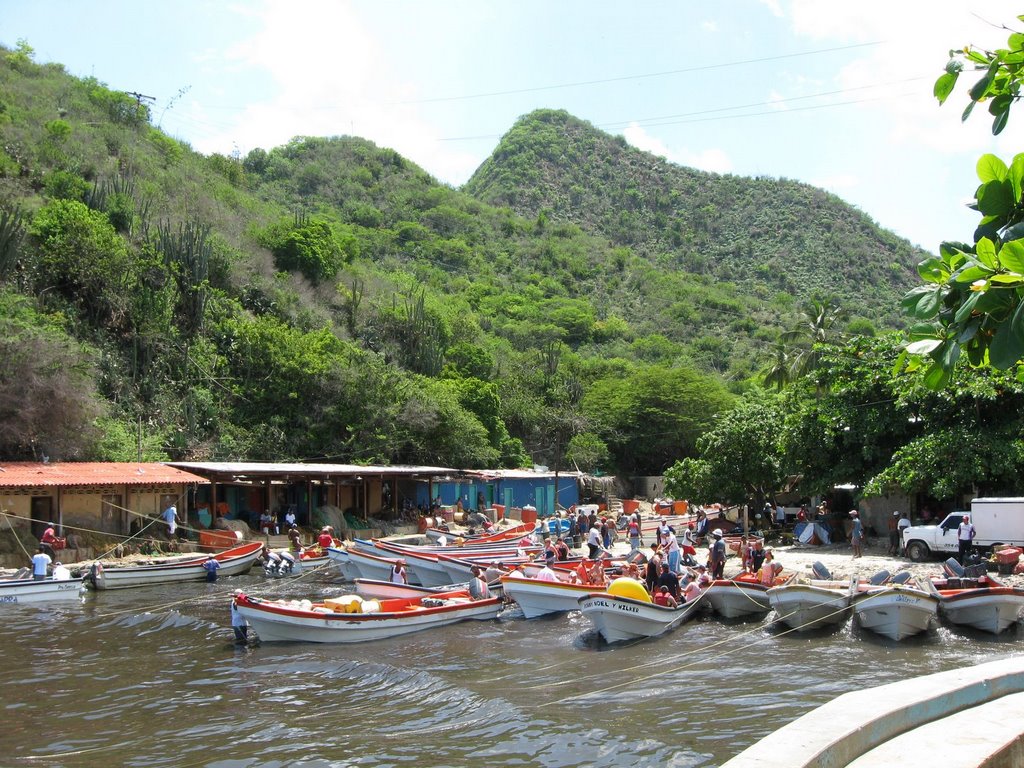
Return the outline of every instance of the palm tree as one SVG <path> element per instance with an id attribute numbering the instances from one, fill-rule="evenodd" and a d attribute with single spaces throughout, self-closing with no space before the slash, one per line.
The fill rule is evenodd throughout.
<path id="1" fill-rule="evenodd" d="M 815 298 L 808 301 L 800 312 L 796 325 L 779 336 L 781 343 L 776 353 L 776 358 L 764 377 L 764 385 L 781 389 L 788 383 L 804 376 L 818 366 L 819 354 L 815 348 L 817 344 L 838 342 L 843 334 L 838 326 L 847 314 L 834 297 Z"/>

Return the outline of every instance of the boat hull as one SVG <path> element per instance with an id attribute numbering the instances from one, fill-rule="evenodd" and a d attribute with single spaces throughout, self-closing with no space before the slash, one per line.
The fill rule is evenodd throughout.
<path id="1" fill-rule="evenodd" d="M 853 600 L 853 612 L 861 626 L 885 637 L 899 641 L 927 630 L 932 619 L 936 616 L 939 602 L 939 597 L 919 589 L 901 586 L 887 586 L 859 593 Z"/>
<path id="2" fill-rule="evenodd" d="M 579 608 L 585 617 L 590 620 L 599 634 L 609 643 L 615 643 L 659 636 L 674 629 L 691 618 L 705 606 L 706 592 L 700 595 L 690 602 L 674 609 L 630 598 L 604 593 L 592 593 L 579 599 Z"/>
<path id="3" fill-rule="evenodd" d="M 80 600 L 86 589 L 81 578 L 59 580 L 49 579 L 38 581 L 30 579 L 6 580 L 0 582 L 0 605 L 57 602 L 67 602 Z"/>
<path id="4" fill-rule="evenodd" d="M 330 612 L 322 613 L 293 608 L 283 603 L 257 601 L 242 595 L 236 598 L 237 612 L 246 619 L 263 642 L 355 643 L 387 639 L 468 620 L 491 620 L 496 618 L 501 608 L 501 601 L 495 598 L 473 602 L 467 599 L 439 607 L 392 613 L 351 614 Z"/>
<path id="5" fill-rule="evenodd" d="M 208 574 L 202 564 L 209 558 L 204 557 L 185 560 L 180 562 L 157 565 L 127 566 L 117 566 L 98 569 L 93 579 L 95 588 L 103 590 L 127 588 L 175 582 L 205 580 Z M 259 542 L 253 542 L 217 554 L 215 558 L 221 562 L 217 578 L 244 574 L 249 571 L 260 554 L 263 545 Z"/>
<path id="6" fill-rule="evenodd" d="M 994 634 L 999 634 L 1020 620 L 1024 607 L 1024 591 L 1009 587 L 960 590 L 942 594 L 939 605 L 940 614 L 952 624 L 971 627 Z"/>
<path id="7" fill-rule="evenodd" d="M 708 601 L 716 613 L 726 618 L 753 618 L 763 616 L 772 609 L 767 593 L 768 587 L 759 583 L 733 580 L 715 580 L 706 591 Z"/>
<path id="8" fill-rule="evenodd" d="M 779 621 L 797 631 L 808 631 L 845 623 L 850 616 L 850 597 L 849 590 L 827 588 L 805 584 L 788 584 L 771 588 L 767 592 L 770 604 L 774 610 Z"/>
<path id="9" fill-rule="evenodd" d="M 505 595 L 514 599 L 528 619 L 550 614 L 579 610 L 579 598 L 593 593 L 600 588 L 592 585 L 581 585 L 558 582 L 544 581 L 512 575 L 507 575 L 500 578 Z"/>

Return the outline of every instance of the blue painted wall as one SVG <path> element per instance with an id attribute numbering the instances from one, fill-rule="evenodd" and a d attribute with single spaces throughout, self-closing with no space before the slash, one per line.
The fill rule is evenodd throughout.
<path id="1" fill-rule="evenodd" d="M 476 509 L 478 493 L 483 493 L 485 505 L 503 504 L 521 508 L 529 504 L 535 506 L 541 515 L 549 515 L 554 513 L 555 479 L 553 473 L 534 477 L 457 483 L 453 482 L 435 483 L 433 487 L 435 497 L 440 496 L 442 506 L 453 506 L 461 498 L 465 509 Z M 579 503 L 579 493 L 576 476 L 559 475 L 558 480 L 558 502 L 564 509 Z M 428 485 L 420 484 L 417 488 L 417 503 L 429 509 L 431 500 L 428 496 Z"/>

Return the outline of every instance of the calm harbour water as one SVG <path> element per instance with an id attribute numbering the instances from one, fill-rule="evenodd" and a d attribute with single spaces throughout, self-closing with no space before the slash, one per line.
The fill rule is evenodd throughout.
<path id="1" fill-rule="evenodd" d="M 515 609 L 495 623 L 468 622 L 378 643 L 349 645 L 279 644 L 235 648 L 227 613 L 231 590 L 240 586 L 255 595 L 308 597 L 351 591 L 325 574 L 273 582 L 255 574 L 209 584 L 197 583 L 88 594 L 84 603 L 61 606 L 1 606 L 3 662 L 0 669 L 4 726 L 0 730 L 0 766 L 206 766 L 214 768 L 261 766 L 672 766 L 717 766 L 762 736 L 842 692 L 997 658 L 1024 649 L 1024 634 L 1018 626 L 999 638 L 940 627 L 897 645 L 849 624 L 835 632 L 809 635 L 786 634 L 768 622 L 724 623 L 713 616 L 699 619 L 662 638 L 625 647 L 602 646 L 579 613 L 526 621 Z"/>

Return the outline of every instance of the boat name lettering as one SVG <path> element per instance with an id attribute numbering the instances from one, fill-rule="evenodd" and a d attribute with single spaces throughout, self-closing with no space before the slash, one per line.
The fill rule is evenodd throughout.
<path id="1" fill-rule="evenodd" d="M 915 604 L 919 602 L 919 598 L 903 595 L 898 595 L 894 598 L 896 602 L 907 603 L 913 603 Z"/>
<path id="2" fill-rule="evenodd" d="M 0 597 L 0 603 L 17 603 L 18 599 L 16 595 L 4 595 Z"/>
<path id="3" fill-rule="evenodd" d="M 633 613 L 639 613 L 639 608 L 635 606 L 631 606 L 618 604 L 614 607 L 621 611 Z"/>

